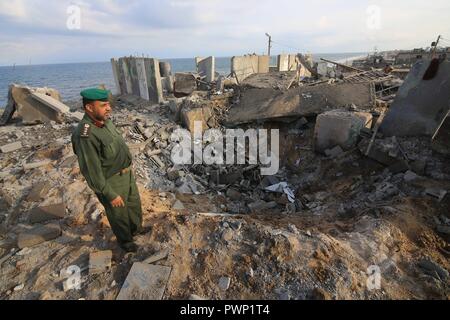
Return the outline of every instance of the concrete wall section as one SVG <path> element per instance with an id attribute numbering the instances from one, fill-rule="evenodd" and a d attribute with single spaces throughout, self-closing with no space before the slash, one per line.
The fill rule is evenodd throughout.
<path id="1" fill-rule="evenodd" d="M 399 90 L 393 103 L 385 117 L 380 129 L 387 136 L 422 136 L 420 135 L 432 136 L 444 119 L 450 107 L 450 61 L 442 61 L 436 74 L 432 80 L 423 80 L 423 77 L 430 65 L 430 60 L 423 60 L 416 63 L 411 70 L 402 86 Z"/>

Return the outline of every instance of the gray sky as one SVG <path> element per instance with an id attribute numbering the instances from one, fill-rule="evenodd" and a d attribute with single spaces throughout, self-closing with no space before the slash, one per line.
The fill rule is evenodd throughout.
<path id="1" fill-rule="evenodd" d="M 395 1 L 381 0 L 320 0 L 316 1 L 258 0 L 126 0 L 67 1 L 55 0 L 0 0 L 0 65 L 27 64 L 52 63 L 106 61 L 110 58 L 133 54 L 144 54 L 159 58 L 193 57 L 199 55 L 229 56 L 255 52 L 262 53 L 267 50 L 266 31 L 272 35 L 275 42 L 272 53 L 301 51 L 315 53 L 358 52 L 372 51 L 376 45 L 379 50 L 427 47 L 441 33 L 444 37 L 444 44 L 450 45 L 450 4 L 448 0 L 419 1 L 415 0 L 399 0 Z M 81 9 L 79 18 L 74 11 L 67 12 L 72 4 Z M 81 29 L 68 29 L 67 23 L 73 27 L 79 20 Z"/>

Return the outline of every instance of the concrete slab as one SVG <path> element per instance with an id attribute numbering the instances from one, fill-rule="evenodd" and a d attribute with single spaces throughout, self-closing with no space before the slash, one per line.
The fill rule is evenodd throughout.
<path id="1" fill-rule="evenodd" d="M 109 61 L 111 61 L 111 63 L 115 85 L 117 94 L 122 94 L 122 91 L 119 80 L 120 76 L 119 70 L 119 66 L 118 61 L 113 58 Z"/>
<path id="2" fill-rule="evenodd" d="M 357 105 L 360 109 L 370 109 L 374 107 L 375 103 L 375 89 L 373 84 L 367 83 L 352 84 L 343 83 L 331 85 L 327 84 L 310 87 L 293 88 L 284 92 L 272 89 L 250 89 L 243 92 L 239 104 L 232 108 L 229 113 L 226 123 L 229 125 L 234 125 L 261 120 L 266 120 L 296 116 L 313 116 L 328 111 L 353 104 Z"/>
<path id="3" fill-rule="evenodd" d="M 59 224 L 55 224 L 51 223 L 53 224 L 41 225 L 37 226 L 31 229 L 19 234 L 17 240 L 19 249 L 22 249 L 26 247 L 31 247 L 47 241 L 53 240 L 61 235 L 61 229 Z"/>
<path id="4" fill-rule="evenodd" d="M 161 80 L 159 65 L 159 61 L 157 59 L 145 58 L 145 66 L 146 74 L 148 89 L 149 97 L 149 101 L 156 103 L 160 103 L 164 101 L 163 94 Z"/>
<path id="5" fill-rule="evenodd" d="M 139 88 L 139 96 L 144 99 L 148 101 L 150 100 L 148 85 L 147 80 L 147 75 L 145 67 L 145 62 L 144 58 L 135 58 L 137 77 Z"/>
<path id="6" fill-rule="evenodd" d="M 240 84 L 245 78 L 251 75 L 259 72 L 259 57 L 256 55 L 249 55 L 247 56 L 236 56 L 232 57 L 231 62 L 231 71 L 235 76 Z"/>
<path id="7" fill-rule="evenodd" d="M 0 151 L 3 153 L 7 153 L 16 151 L 22 148 L 22 143 L 19 141 L 11 143 L 2 146 L 0 147 Z"/>
<path id="8" fill-rule="evenodd" d="M 48 181 L 44 181 L 34 185 L 31 190 L 26 199 L 26 201 L 33 202 L 39 201 L 48 193 L 52 186 L 50 182 Z"/>
<path id="9" fill-rule="evenodd" d="M 212 117 L 213 113 L 210 107 L 200 107 L 200 108 L 196 108 L 187 110 L 182 110 L 181 113 L 183 122 L 186 128 L 192 133 L 194 132 L 194 125 L 195 121 L 201 121 L 202 123 L 202 132 L 203 132 L 209 128 L 208 123 L 209 119 Z"/>
<path id="10" fill-rule="evenodd" d="M 433 136 L 439 126 L 446 116 L 450 106 L 450 61 L 442 61 L 435 77 L 430 80 L 423 80 L 423 77 L 430 64 L 430 59 L 425 59 L 416 63 L 412 68 L 398 92 L 394 101 L 383 121 L 380 128 L 381 132 L 387 136 Z"/>
<path id="11" fill-rule="evenodd" d="M 344 150 L 348 150 L 357 145 L 360 130 L 365 127 L 371 127 L 373 117 L 370 113 L 339 111 L 336 110 L 320 114 L 317 118 L 314 134 L 314 148 L 316 152 L 324 153 L 328 150 L 338 146 Z"/>
<path id="12" fill-rule="evenodd" d="M 202 76 L 206 76 L 206 82 L 210 82 L 215 81 L 215 57 L 211 56 L 210 57 L 204 58 L 196 58 L 197 70 L 198 73 Z"/>
<path id="13" fill-rule="evenodd" d="M 189 95 L 193 93 L 197 88 L 197 85 L 195 76 L 191 73 L 175 73 L 174 93 L 181 95 Z"/>
<path id="14" fill-rule="evenodd" d="M 0 119 L 0 126 L 6 125 L 12 118 L 16 110 L 15 104 L 13 98 L 12 99 L 11 89 L 9 89 L 8 94 L 8 102 Z"/>
<path id="15" fill-rule="evenodd" d="M 282 72 L 285 71 L 289 71 L 289 55 L 285 54 L 279 54 L 277 58 L 277 65 L 278 71 Z"/>
<path id="16" fill-rule="evenodd" d="M 136 262 L 133 265 L 116 299 L 117 300 L 162 300 L 164 293 L 171 271 L 170 267 L 155 265 L 150 265 L 145 263 Z"/>
<path id="17" fill-rule="evenodd" d="M 89 274 L 93 274 L 102 273 L 107 271 L 111 269 L 112 251 L 110 250 L 104 250 L 106 251 L 91 252 L 89 256 Z"/>
<path id="18" fill-rule="evenodd" d="M 23 168 L 25 172 L 26 171 L 34 169 L 48 165 L 53 161 L 49 160 L 43 160 L 43 161 L 31 163 L 27 163 L 23 164 Z"/>
<path id="19" fill-rule="evenodd" d="M 52 205 L 33 208 L 30 212 L 29 218 L 29 222 L 33 224 L 38 223 L 44 222 L 52 220 L 57 220 L 65 218 L 66 207 L 64 203 L 60 203 Z"/>
<path id="20" fill-rule="evenodd" d="M 169 254 L 169 250 L 167 249 L 165 249 L 151 256 L 142 262 L 149 264 L 151 264 L 167 258 Z"/>
<path id="21" fill-rule="evenodd" d="M 31 94 L 38 91 L 31 88 L 14 85 L 10 87 L 12 98 L 14 101 L 16 109 L 18 114 L 22 119 L 23 124 L 33 124 L 54 121 L 61 123 L 62 121 L 62 114 L 43 103 L 34 99 Z M 39 93 L 46 93 L 52 96 L 53 98 L 58 99 L 59 94 L 57 95 L 54 90 L 49 89 L 44 91 L 44 87 Z"/>
<path id="22" fill-rule="evenodd" d="M 70 112 L 70 108 L 68 106 L 61 102 L 47 95 L 39 93 L 31 93 L 31 96 L 36 100 L 42 103 L 51 108 L 57 112 L 64 113 L 68 113 Z"/>
<path id="23" fill-rule="evenodd" d="M 258 59 L 258 73 L 262 74 L 269 73 L 270 61 L 270 57 L 267 55 L 263 55 L 265 56 L 259 56 Z"/>

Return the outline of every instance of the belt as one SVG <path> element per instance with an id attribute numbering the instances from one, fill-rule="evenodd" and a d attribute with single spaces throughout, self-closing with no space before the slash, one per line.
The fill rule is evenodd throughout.
<path id="1" fill-rule="evenodd" d="M 114 175 L 123 175 L 131 171 L 132 166 L 130 166 L 127 168 L 121 169 L 119 172 Z"/>

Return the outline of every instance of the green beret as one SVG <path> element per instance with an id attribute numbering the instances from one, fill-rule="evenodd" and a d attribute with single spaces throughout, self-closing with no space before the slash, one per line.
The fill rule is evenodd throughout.
<path id="1" fill-rule="evenodd" d="M 108 101 L 108 96 L 109 98 L 110 91 L 96 88 L 89 88 L 91 89 L 87 89 L 80 92 L 81 96 L 85 99 L 95 101 Z"/>

